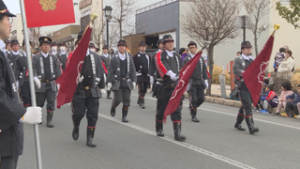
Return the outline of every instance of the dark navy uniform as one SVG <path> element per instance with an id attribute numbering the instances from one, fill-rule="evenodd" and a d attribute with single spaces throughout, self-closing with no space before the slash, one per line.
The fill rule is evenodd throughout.
<path id="1" fill-rule="evenodd" d="M 108 71 L 109 69 L 111 59 L 111 55 L 109 54 L 104 54 L 104 52 L 101 56 L 101 58 L 103 62 L 107 69 Z M 111 91 L 109 90 L 107 90 L 107 99 L 113 99 L 109 96 L 111 95 Z M 106 49 L 108 50 L 108 48 L 105 44 L 105 46 L 103 46 L 102 50 L 103 48 L 103 50 Z"/>
<path id="2" fill-rule="evenodd" d="M 150 85 L 150 77 L 149 72 L 151 60 L 150 56 L 148 54 L 140 52 L 137 53 L 137 54 L 133 56 L 133 60 L 135 65 L 137 79 L 137 83 L 139 91 L 139 97 L 137 103 L 139 105 L 144 109 L 145 107 L 145 100 L 144 98 L 148 88 Z M 143 42 L 141 42 L 139 46 L 145 46 L 147 45 Z"/>
<path id="3" fill-rule="evenodd" d="M 16 60 L 19 56 L 19 51 L 13 51 L 13 49 L 10 53 L 10 54 L 7 55 L 7 57 L 10 61 L 10 64 L 13 70 L 15 69 L 15 64 Z M 12 47 L 14 45 L 19 45 L 19 44 L 18 40 L 12 40 L 11 43 Z"/>
<path id="4" fill-rule="evenodd" d="M 241 124 L 245 117 L 247 125 L 249 129 L 249 133 L 252 134 L 259 131 L 259 129 L 254 126 L 253 116 L 252 111 L 252 99 L 251 94 L 248 89 L 244 82 L 242 75 L 242 74 L 246 69 L 246 68 L 250 66 L 254 59 L 250 56 L 245 56 L 243 53 L 241 56 L 236 58 L 234 61 L 233 70 L 235 77 L 235 81 L 237 85 L 237 89 L 238 91 L 239 97 L 242 103 L 242 105 L 237 116 L 237 120 L 234 126 L 239 130 L 245 130 L 245 129 L 241 127 Z M 247 48 L 252 48 L 252 45 L 247 41 L 246 41 L 242 43 L 242 49 Z"/>
<path id="5" fill-rule="evenodd" d="M 182 66 L 181 58 L 177 53 L 164 50 L 156 57 L 156 67 L 158 72 L 157 81 L 155 87 L 154 95 L 157 97 L 157 103 L 156 126 L 157 136 L 164 136 L 163 131 L 163 125 L 162 123 L 165 110 L 175 88 L 178 82 L 178 77 L 176 77 L 179 73 Z M 175 140 L 184 141 L 186 138 L 180 134 L 181 132 L 181 118 L 182 100 L 177 110 L 171 114 L 171 120 L 173 121 L 174 135 Z M 165 35 L 163 39 L 164 39 L 164 44 L 170 42 L 174 41 L 170 35 Z"/>
<path id="6" fill-rule="evenodd" d="M 67 54 L 65 50 L 64 52 L 62 51 L 58 54 L 57 55 L 57 56 L 61 64 L 62 70 L 65 71 L 66 67 L 66 63 L 68 56 L 68 52 Z M 58 46 L 62 47 L 63 45 L 66 49 L 67 51 L 67 47 L 65 43 L 62 43 Z"/>
<path id="7" fill-rule="evenodd" d="M 196 116 L 197 114 L 197 109 L 205 100 L 204 90 L 207 88 L 205 81 L 206 80 L 208 79 L 207 70 L 205 62 L 205 60 L 201 57 L 195 69 L 189 82 L 188 88 L 187 89 L 189 96 L 190 102 L 189 106 L 193 122 L 199 122 L 199 121 Z M 191 55 L 193 54 L 188 54 L 188 55 L 183 61 L 183 65 L 187 64 L 194 56 Z M 197 47 L 197 45 L 195 42 L 191 41 L 187 46 L 194 45 Z"/>
<path id="8" fill-rule="evenodd" d="M 59 60 L 56 56 L 49 53 L 44 54 L 41 50 L 41 53 L 34 56 L 32 60 L 33 68 L 33 73 L 35 81 L 37 81 L 37 80 L 41 82 L 41 88 L 36 88 L 36 94 L 37 106 L 42 107 L 44 106 L 45 100 L 47 100 L 47 127 L 53 127 L 52 122 L 53 115 L 55 108 L 55 103 L 57 91 L 57 86 L 55 81 L 62 73 L 62 72 Z M 48 43 L 50 44 L 52 40 L 48 37 L 41 37 L 40 39 L 39 37 L 40 45 L 43 43 Z"/>

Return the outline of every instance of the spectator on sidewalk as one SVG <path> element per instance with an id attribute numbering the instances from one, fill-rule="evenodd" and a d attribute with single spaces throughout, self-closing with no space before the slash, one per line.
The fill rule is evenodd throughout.
<path id="1" fill-rule="evenodd" d="M 288 102 L 287 100 L 285 111 L 288 117 L 292 117 L 292 119 L 295 115 L 299 115 L 300 105 L 300 84 L 298 84 L 297 88 L 297 92 L 294 93 L 294 94 L 287 96 L 287 98 Z"/>
<path id="2" fill-rule="evenodd" d="M 267 113 L 269 113 L 268 108 L 269 106 L 273 108 L 277 107 L 278 105 L 278 97 L 274 91 L 273 90 L 274 84 L 269 84 L 266 88 L 266 90 L 265 95 L 261 97 L 260 102 L 263 108 L 260 112 L 263 113 L 269 114 Z"/>
<path id="3" fill-rule="evenodd" d="M 286 106 L 286 98 L 288 95 L 292 95 L 293 94 L 292 90 L 292 86 L 290 82 L 288 81 L 284 81 L 281 86 L 282 90 L 281 95 L 280 93 L 279 101 L 275 115 L 279 115 L 281 110 L 281 108 L 285 108 Z M 280 114 L 283 115 L 284 115 L 284 113 Z"/>
<path id="4" fill-rule="evenodd" d="M 278 68 L 281 63 L 284 59 L 285 57 L 285 53 L 286 49 L 284 48 L 280 48 L 279 52 L 276 54 L 275 59 L 274 66 L 275 64 L 274 72 L 277 72 L 278 70 Z"/>
<path id="5" fill-rule="evenodd" d="M 182 63 L 184 59 L 188 56 L 188 52 L 186 48 L 181 48 L 179 51 L 179 53 L 181 57 L 181 58 Z"/>
<path id="6" fill-rule="evenodd" d="M 279 92 L 280 88 L 279 84 L 280 84 L 284 81 L 290 81 L 292 77 L 295 65 L 294 57 L 292 56 L 292 52 L 291 50 L 287 50 L 285 59 L 281 62 L 278 68 L 278 71 L 276 77 L 274 90 L 275 92 Z"/>
<path id="7" fill-rule="evenodd" d="M 241 56 L 241 52 L 239 50 L 236 55 L 237 57 Z"/>

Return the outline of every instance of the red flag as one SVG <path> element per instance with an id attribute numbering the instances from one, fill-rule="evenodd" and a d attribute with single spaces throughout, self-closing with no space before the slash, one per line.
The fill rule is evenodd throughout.
<path id="1" fill-rule="evenodd" d="M 36 27 L 64 24 L 71 23 L 75 23 L 74 9 L 73 0 L 24 0 L 24 3 L 27 21 L 27 28 Z"/>
<path id="2" fill-rule="evenodd" d="M 268 66 L 272 51 L 273 47 L 274 37 L 272 34 L 268 40 L 263 49 L 253 62 L 245 71 L 242 75 L 245 83 L 247 87 L 251 94 L 253 103 L 256 105 L 258 103 L 264 78 L 265 74 L 265 71 L 267 67 Z"/>
<path id="3" fill-rule="evenodd" d="M 184 93 L 186 89 L 190 79 L 196 67 L 198 62 L 201 57 L 202 53 L 202 51 L 200 51 L 184 66 L 180 72 L 180 77 L 177 85 L 169 101 L 164 114 L 164 122 L 166 122 L 166 117 L 174 112 L 178 107 L 182 98 L 182 96 Z M 160 57 L 160 53 L 156 54 Z"/>
<path id="4" fill-rule="evenodd" d="M 71 58 L 67 68 L 66 67 L 65 71 L 56 81 L 60 86 L 57 98 L 57 108 L 59 108 L 66 103 L 67 103 L 71 102 L 76 90 L 77 85 L 82 66 L 84 62 L 88 48 L 91 35 L 92 29 L 91 27 L 88 27 L 85 32 L 78 46 L 74 52 L 72 57 Z"/>

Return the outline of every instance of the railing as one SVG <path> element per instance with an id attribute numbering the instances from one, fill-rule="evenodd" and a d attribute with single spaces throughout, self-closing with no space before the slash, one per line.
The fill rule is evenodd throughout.
<path id="1" fill-rule="evenodd" d="M 163 0 L 165 1 L 161 1 L 157 3 L 141 8 L 137 10 L 136 9 L 136 14 L 142 13 L 156 8 L 172 3 L 177 1 L 179 0 Z"/>

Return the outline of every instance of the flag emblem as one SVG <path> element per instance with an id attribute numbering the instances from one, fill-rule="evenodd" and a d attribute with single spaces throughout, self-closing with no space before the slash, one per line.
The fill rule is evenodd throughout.
<path id="1" fill-rule="evenodd" d="M 38 2 L 42 5 L 42 9 L 47 12 L 47 11 L 52 10 L 52 11 L 56 9 L 56 6 L 57 0 L 41 0 Z"/>

